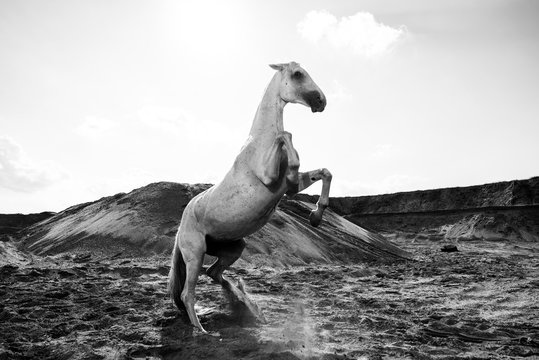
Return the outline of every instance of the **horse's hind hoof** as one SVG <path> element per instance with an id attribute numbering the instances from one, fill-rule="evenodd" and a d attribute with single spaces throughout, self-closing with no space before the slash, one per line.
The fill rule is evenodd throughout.
<path id="1" fill-rule="evenodd" d="M 257 317 L 258 321 L 263 324 L 267 324 L 268 322 L 264 315 L 260 312 Z"/>
<path id="2" fill-rule="evenodd" d="M 210 333 L 203 328 L 201 327 L 194 326 L 193 333 L 194 336 L 205 335 L 210 335 Z"/>
<path id="3" fill-rule="evenodd" d="M 313 227 L 317 227 L 320 225 L 322 218 L 320 215 L 318 215 L 316 210 L 311 211 L 309 218 L 310 222 L 310 223 Z"/>

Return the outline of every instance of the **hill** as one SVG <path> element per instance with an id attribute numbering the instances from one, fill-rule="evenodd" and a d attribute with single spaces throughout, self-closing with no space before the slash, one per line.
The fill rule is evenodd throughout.
<path id="1" fill-rule="evenodd" d="M 539 176 L 526 180 L 518 180 L 466 187 L 459 187 L 369 196 L 331 198 L 322 227 L 312 228 L 306 219 L 318 197 L 302 194 L 282 200 L 274 216 L 264 228 L 247 238 L 247 246 L 241 261 L 272 265 L 287 265 L 313 263 L 354 262 L 368 260 L 389 260 L 410 256 L 374 233 L 381 233 L 385 238 L 398 241 L 433 240 L 455 241 L 486 240 L 539 241 Z M 105 254 L 122 253 L 139 256 L 170 253 L 183 209 L 192 197 L 208 188 L 210 184 L 193 185 L 161 182 L 142 187 L 127 194 L 123 193 L 71 207 L 61 212 L 26 215 L 0 215 L 0 225 L 9 230 L 9 237 L 26 224 L 32 224 L 18 233 L 20 249 L 38 254 L 55 254 L 68 251 L 88 251 Z M 10 227 L 5 224 L 19 224 Z"/>
<path id="2" fill-rule="evenodd" d="M 94 253 L 111 254 L 117 252 L 138 256 L 170 253 L 183 210 L 191 198 L 208 188 L 209 184 L 193 185 L 162 182 L 148 185 L 126 194 L 122 193 L 93 202 L 73 206 L 27 228 L 22 233 L 21 249 L 40 255 L 58 254 L 64 252 L 90 251 Z M 407 258 L 409 254 L 395 246 L 381 236 L 369 232 L 349 222 L 331 210 L 326 211 L 324 223 L 318 228 L 310 227 L 307 218 L 313 204 L 284 198 L 279 205 L 276 212 L 268 224 L 258 232 L 246 238 L 247 245 L 241 260 L 249 263 L 264 264 L 272 266 L 317 263 L 351 262 Z"/>

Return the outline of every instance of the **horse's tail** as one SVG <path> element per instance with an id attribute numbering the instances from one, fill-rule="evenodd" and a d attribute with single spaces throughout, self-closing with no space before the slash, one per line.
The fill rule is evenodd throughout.
<path id="1" fill-rule="evenodd" d="M 186 313 L 186 308 L 184 304 L 181 299 L 181 294 L 185 283 L 186 275 L 186 268 L 181 251 L 178 245 L 178 241 L 176 241 L 173 252 L 172 257 L 171 266 L 169 275 L 169 279 L 168 288 L 170 296 L 180 311 Z"/>

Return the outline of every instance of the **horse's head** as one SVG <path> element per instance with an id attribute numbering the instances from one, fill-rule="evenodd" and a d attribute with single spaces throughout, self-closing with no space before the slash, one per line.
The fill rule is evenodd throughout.
<path id="1" fill-rule="evenodd" d="M 322 112 L 326 105 L 326 98 L 322 91 L 315 83 L 310 76 L 298 63 L 292 62 L 284 64 L 273 64 L 269 66 L 282 74 L 280 86 L 280 96 L 282 100 L 286 102 L 302 104 L 311 108 L 312 112 Z"/>

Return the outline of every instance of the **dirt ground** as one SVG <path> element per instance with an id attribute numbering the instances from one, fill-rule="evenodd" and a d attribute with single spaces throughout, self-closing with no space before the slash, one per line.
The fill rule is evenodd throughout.
<path id="1" fill-rule="evenodd" d="M 417 261 L 388 264 L 372 264 L 311 266 L 283 269 L 234 267 L 228 274 L 234 279 L 243 278 L 250 295 L 264 312 L 266 323 L 256 322 L 238 306 L 231 306 L 220 287 L 202 275 L 199 281 L 197 298 L 203 310 L 213 309 L 201 319 L 209 335 L 193 331 L 178 314 L 166 294 L 169 258 L 131 259 L 112 256 L 105 258 L 89 255 L 61 255 L 34 259 L 33 263 L 22 266 L 7 265 L 0 268 L 0 359 L 288 359 L 508 359 L 539 356 L 539 243 L 477 242 L 457 243 L 459 252 L 441 252 L 442 242 L 397 243 L 417 256 Z"/>

